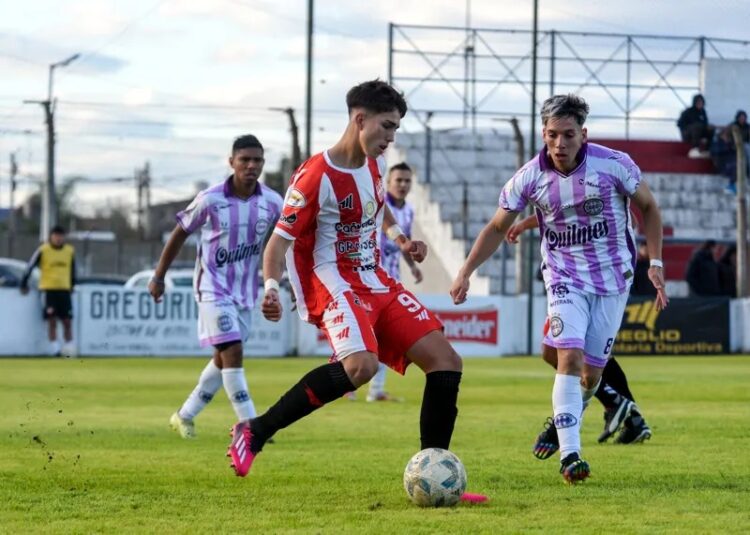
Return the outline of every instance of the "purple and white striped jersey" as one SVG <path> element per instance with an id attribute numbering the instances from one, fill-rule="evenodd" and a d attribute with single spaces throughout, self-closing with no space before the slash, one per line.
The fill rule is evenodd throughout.
<path id="1" fill-rule="evenodd" d="M 401 252 L 400 248 L 381 231 L 380 240 L 381 264 L 391 278 L 400 281 L 400 264 Z M 407 237 L 411 239 L 412 226 L 414 218 L 414 207 L 406 201 L 402 207 L 398 207 L 394 198 L 388 192 L 386 195 L 386 201 L 398 225 Z"/>
<path id="2" fill-rule="evenodd" d="M 230 185 L 231 175 L 227 180 L 200 192 L 187 208 L 177 214 L 177 221 L 187 233 L 200 232 L 193 285 L 197 301 L 230 301 L 239 306 L 253 308 L 259 290 L 258 267 L 266 235 L 273 229 L 281 211 L 283 200 L 279 194 L 269 188 L 258 183 L 254 194 L 246 200 L 233 196 Z"/>
<path id="3" fill-rule="evenodd" d="M 525 164 L 502 189 L 498 205 L 508 211 L 521 211 L 530 203 L 534 206 L 541 236 L 542 271 L 548 292 L 563 284 L 597 295 L 617 295 L 628 291 L 633 278 L 636 257 L 629 202 L 641 182 L 640 170 L 627 154 L 591 143 L 582 146 L 577 169 L 566 176 L 556 171 L 548 159 L 546 147 L 533 159 Z"/>

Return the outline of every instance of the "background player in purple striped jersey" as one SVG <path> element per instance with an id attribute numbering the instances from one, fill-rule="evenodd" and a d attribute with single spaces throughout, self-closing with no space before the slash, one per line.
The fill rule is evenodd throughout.
<path id="1" fill-rule="evenodd" d="M 198 325 L 199 340 L 202 347 L 214 346 L 213 356 L 200 375 L 197 385 L 180 408 L 170 419 L 170 425 L 184 438 L 193 438 L 195 433 L 193 420 L 223 385 L 239 421 L 246 421 L 257 416 L 248 388 L 243 367 L 243 343 L 249 335 L 251 311 L 257 298 L 259 284 L 258 267 L 266 237 L 278 220 L 283 202 L 279 194 L 258 182 L 264 163 L 264 148 L 255 136 L 245 134 L 234 141 L 229 163 L 234 173 L 224 181 L 200 192 L 187 208 L 177 214 L 177 224 L 164 248 L 148 289 L 157 303 L 164 293 L 164 277 L 188 236 L 197 231 L 199 238 L 194 279 L 194 290 L 199 312 Z"/>
<path id="2" fill-rule="evenodd" d="M 615 358 L 611 356 L 604 367 L 600 384 L 594 396 L 605 406 L 604 417 L 604 428 L 598 439 L 599 444 L 605 442 L 619 430 L 615 443 L 620 444 L 632 444 L 641 443 L 651 438 L 652 433 L 644 418 L 640 408 L 636 405 L 634 396 L 630 390 L 626 375 Z M 543 431 L 536 438 L 533 449 L 534 455 L 541 460 L 551 457 L 559 448 L 559 441 L 553 418 L 549 417 L 545 423 Z M 506 238 L 509 243 L 518 243 L 518 238 L 524 231 L 539 227 L 535 216 L 531 215 L 521 221 L 512 225 L 508 231 Z M 557 368 L 557 350 L 553 347 L 542 343 L 542 359 L 554 368 Z M 549 329 L 549 318 L 545 323 L 544 334 L 546 336 Z"/>
<path id="3" fill-rule="evenodd" d="M 641 181 L 640 170 L 627 154 L 587 142 L 587 130 L 583 126 L 590 107 L 577 95 L 558 95 L 545 100 L 541 110 L 544 146 L 540 154 L 525 164 L 502 189 L 496 214 L 480 233 L 450 290 L 455 303 L 466 301 L 470 276 L 501 244 L 517 215 L 530 203 L 535 207 L 542 237 L 542 271 L 547 291 L 550 329 L 543 342 L 557 349 L 557 370 L 552 394 L 553 410 L 561 451 L 561 475 L 572 484 L 585 479 L 590 475 L 590 466 L 580 456 L 580 422 L 584 404 L 595 394 L 621 321 L 633 276 L 636 257 L 635 243 L 630 219 L 629 204 L 631 200 L 641 210 L 651 263 L 649 277 L 657 291 L 656 305 L 660 310 L 667 305 L 662 262 L 662 224 L 658 207 L 647 185 Z"/>
<path id="4" fill-rule="evenodd" d="M 413 170 L 406 163 L 402 162 L 391 167 L 388 171 L 386 201 L 395 219 L 407 238 L 411 239 L 414 216 L 414 207 L 405 200 L 411 190 Z M 389 239 L 383 231 L 380 236 L 381 264 L 393 279 L 400 281 L 400 260 L 402 256 L 399 246 L 393 241 Z M 367 398 L 367 402 L 382 401 L 402 401 L 402 398 L 391 396 L 385 389 L 387 366 L 379 362 L 378 373 L 370 380 Z M 417 285 L 422 281 L 422 274 L 416 262 L 408 254 L 403 256 Z"/>

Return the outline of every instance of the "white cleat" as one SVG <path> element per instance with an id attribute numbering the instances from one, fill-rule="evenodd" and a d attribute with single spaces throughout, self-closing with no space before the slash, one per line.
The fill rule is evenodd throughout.
<path id="1" fill-rule="evenodd" d="M 170 418 L 169 422 L 172 429 L 178 432 L 183 439 L 191 439 L 196 437 L 195 427 L 193 420 L 182 419 L 176 411 Z"/>

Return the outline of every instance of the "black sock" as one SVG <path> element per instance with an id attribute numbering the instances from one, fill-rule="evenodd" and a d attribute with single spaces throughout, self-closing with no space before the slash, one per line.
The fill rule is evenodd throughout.
<path id="1" fill-rule="evenodd" d="M 634 397 L 629 388 L 627 378 L 624 372 L 617 362 L 614 358 L 610 358 L 607 363 L 603 371 L 602 382 L 606 384 L 620 394 L 633 401 L 635 401 Z"/>
<path id="2" fill-rule="evenodd" d="M 421 449 L 430 448 L 438 448 L 449 449 L 451 439 L 458 411 L 456 404 L 462 372 L 452 371 L 437 371 L 426 374 L 426 381 L 423 398 L 420 419 Z"/>
<path id="3" fill-rule="evenodd" d="M 262 415 L 254 419 L 251 423 L 251 429 L 254 435 L 259 440 L 254 440 L 251 449 L 255 452 L 260 451 L 264 443 L 279 430 L 288 426 L 326 404 L 339 398 L 346 393 L 356 389 L 348 377 L 342 363 L 337 362 L 324 365 L 312 370 L 307 374 Z"/>
<path id="4" fill-rule="evenodd" d="M 613 409 L 621 403 L 623 397 L 610 387 L 610 386 L 605 383 L 603 378 L 595 395 L 595 396 L 607 410 Z"/>

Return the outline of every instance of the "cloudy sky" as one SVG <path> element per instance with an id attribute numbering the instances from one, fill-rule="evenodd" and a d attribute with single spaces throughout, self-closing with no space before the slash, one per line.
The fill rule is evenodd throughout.
<path id="1" fill-rule="evenodd" d="M 8 206 L 8 153 L 16 151 L 23 179 L 18 197 L 27 196 L 44 170 L 44 128 L 41 106 L 22 102 L 46 97 L 49 65 L 79 52 L 82 57 L 67 67 L 55 70 L 54 94 L 57 99 L 58 181 L 75 174 L 89 178 L 75 192 L 84 207 L 134 202 L 135 188 L 110 180 L 131 178 L 135 167 L 151 162 L 155 200 L 190 197 L 197 181 L 216 182 L 226 171 L 226 155 L 233 136 L 247 132 L 256 133 L 267 147 L 267 168 L 276 169 L 281 155 L 289 153 L 290 137 L 286 116 L 268 108 L 292 106 L 304 131 L 306 0 L 29 0 L 0 3 L 0 206 Z M 345 124 L 344 94 L 353 83 L 388 75 L 388 24 L 462 26 L 466 18 L 466 2 L 451 0 L 323 0 L 316 4 L 313 136 L 313 151 L 332 145 Z M 569 0 L 563 3 L 540 0 L 540 29 L 625 34 L 651 34 L 749 39 L 750 2 L 739 0 L 633 0 L 618 3 Z M 527 30 L 531 27 L 532 0 L 472 0 L 471 23 L 476 27 Z M 421 85 L 403 80 L 412 108 L 447 110 L 435 119 L 437 126 L 460 126 L 460 82 Z M 521 87 L 486 85 L 477 90 L 484 110 L 502 113 L 527 112 L 529 97 Z M 396 34 L 395 45 L 405 51 L 417 43 L 422 50 L 454 51 L 462 41 L 462 32 L 433 33 L 408 30 Z M 529 38 L 522 34 L 499 42 L 489 37 L 476 43 L 478 52 L 527 55 Z M 623 57 L 616 40 L 606 44 L 603 38 L 570 37 L 568 51 L 595 50 L 594 55 Z M 396 75 L 404 77 L 427 75 L 425 57 L 405 54 L 396 58 Z M 514 77 L 496 58 L 478 63 L 477 78 Z M 672 115 L 676 100 L 664 105 L 653 95 L 640 110 L 648 116 Z M 605 116 L 622 95 L 592 95 L 592 99 Z M 449 79 L 460 76 L 463 61 L 445 63 L 439 73 Z M 417 114 L 404 123 L 404 130 L 417 132 L 421 129 Z M 601 126 L 610 135 L 622 135 L 622 124 Z M 594 63 L 584 77 L 606 76 Z M 487 117 L 481 124 L 507 128 L 504 123 Z M 664 44 L 665 48 L 685 49 L 687 41 Z M 686 86 L 697 83 L 694 75 L 684 74 Z M 515 74 L 521 79 L 529 77 L 524 65 Z M 664 127 L 656 124 L 653 131 L 664 138 Z M 548 67 L 540 65 L 540 79 L 546 79 Z M 558 42 L 558 53 L 565 54 L 565 44 Z M 681 91 L 683 100 L 693 90 Z"/>

